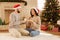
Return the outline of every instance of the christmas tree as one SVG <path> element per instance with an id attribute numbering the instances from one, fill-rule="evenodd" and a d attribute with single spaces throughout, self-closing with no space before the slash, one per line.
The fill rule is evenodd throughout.
<path id="1" fill-rule="evenodd" d="M 0 25 L 2 25 L 2 19 L 0 17 Z"/>
<path id="2" fill-rule="evenodd" d="M 60 10 L 59 5 L 59 4 L 58 0 L 46 0 L 45 6 L 43 11 L 42 12 L 42 23 L 45 22 L 45 23 L 56 24 L 58 22 L 56 21 L 60 19 L 60 15 L 59 8 Z"/>

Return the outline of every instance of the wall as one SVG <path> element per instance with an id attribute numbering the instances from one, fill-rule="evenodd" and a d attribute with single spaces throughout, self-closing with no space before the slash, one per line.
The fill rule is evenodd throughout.
<path id="1" fill-rule="evenodd" d="M 22 11 L 20 16 L 23 17 L 23 16 L 27 17 L 30 16 L 29 12 L 30 14 L 30 9 L 33 7 L 37 7 L 37 0 L 24 0 L 27 1 L 28 5 L 27 3 L 27 6 L 24 6 L 23 3 L 21 3 L 22 7 Z M 0 16 L 4 22 L 5 16 L 4 8 L 5 9 L 6 8 L 10 8 L 11 7 L 15 4 L 18 4 L 16 3 L 9 3 L 11 2 L 7 3 L 3 2 L 4 3 L 0 2 Z M 8 6 L 9 6 L 10 7 L 8 7 Z"/>

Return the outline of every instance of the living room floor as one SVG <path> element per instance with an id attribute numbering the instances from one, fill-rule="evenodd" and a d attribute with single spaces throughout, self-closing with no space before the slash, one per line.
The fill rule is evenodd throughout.
<path id="1" fill-rule="evenodd" d="M 33 37 L 26 36 L 22 36 L 19 38 L 17 38 L 10 36 L 8 32 L 4 32 L 0 33 L 0 40 L 60 40 L 60 37 L 55 35 L 49 34 L 45 32 L 41 31 L 39 36 Z"/>

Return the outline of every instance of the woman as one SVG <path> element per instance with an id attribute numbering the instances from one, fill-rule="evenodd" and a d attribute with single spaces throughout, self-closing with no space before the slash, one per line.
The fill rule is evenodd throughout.
<path id="1" fill-rule="evenodd" d="M 28 30 L 30 34 L 30 36 L 35 36 L 40 34 L 40 28 L 39 30 L 40 26 L 40 19 L 39 14 L 38 16 L 39 10 L 36 8 L 32 8 L 30 12 L 31 17 L 26 21 L 26 30 Z"/>

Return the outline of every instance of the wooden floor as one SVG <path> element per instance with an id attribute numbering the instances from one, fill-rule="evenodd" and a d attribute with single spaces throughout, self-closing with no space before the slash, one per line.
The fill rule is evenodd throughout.
<path id="1" fill-rule="evenodd" d="M 47 33 L 55 35 L 60 36 L 60 32 L 56 32 L 46 31 Z"/>

